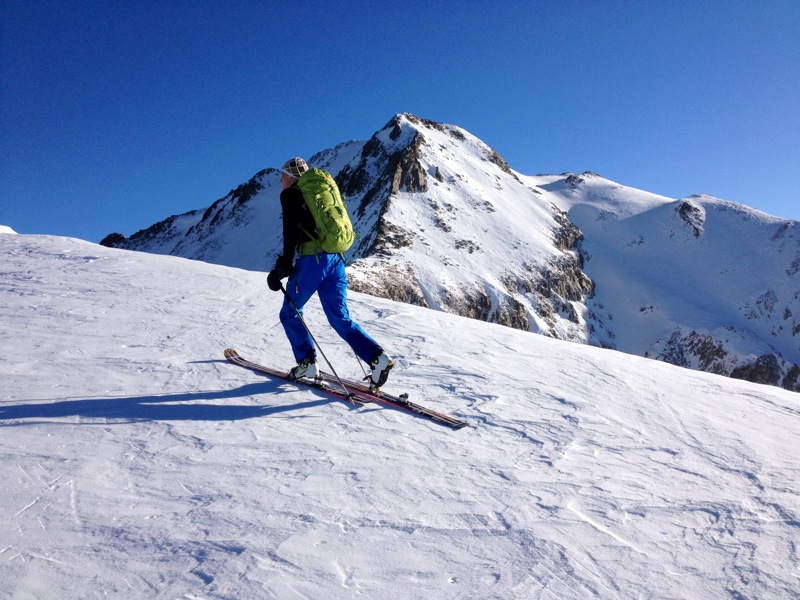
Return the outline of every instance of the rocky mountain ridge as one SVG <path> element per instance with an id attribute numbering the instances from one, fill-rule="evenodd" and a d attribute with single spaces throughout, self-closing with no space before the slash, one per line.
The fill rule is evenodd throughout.
<path id="1" fill-rule="evenodd" d="M 400 113 L 365 142 L 348 141 L 309 158 L 310 165 L 331 171 L 346 198 L 359 239 L 346 255 L 350 289 L 580 343 L 598 345 L 711 372 L 800 390 L 800 240 L 797 221 L 781 220 L 741 205 L 703 195 L 677 200 L 616 184 L 593 173 L 528 176 L 515 172 L 497 152 L 461 128 Z M 173 216 L 128 238 L 116 233 L 103 240 L 104 245 L 184 257 L 253 270 L 270 270 L 281 247 L 278 170 L 268 167 L 205 209 Z"/>

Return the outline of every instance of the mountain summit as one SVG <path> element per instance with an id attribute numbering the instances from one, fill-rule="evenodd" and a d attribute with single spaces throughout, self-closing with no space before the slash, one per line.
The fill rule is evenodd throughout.
<path id="1" fill-rule="evenodd" d="M 516 173 L 496 151 L 460 127 L 432 122 L 409 114 L 398 114 L 368 140 L 346 142 L 310 157 L 309 164 L 332 172 L 345 196 L 359 240 L 346 255 L 350 289 L 571 341 L 611 348 L 692 368 L 800 391 L 800 240 L 797 221 L 779 219 L 738 204 L 703 195 L 678 200 L 623 186 L 593 173 L 532 176 Z M 279 170 L 268 167 L 207 208 L 173 216 L 127 238 L 114 233 L 100 243 L 109 246 L 178 256 L 252 270 L 270 270 L 281 247 Z"/>

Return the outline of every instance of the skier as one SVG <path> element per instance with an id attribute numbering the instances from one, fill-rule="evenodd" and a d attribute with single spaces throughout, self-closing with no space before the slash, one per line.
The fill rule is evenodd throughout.
<path id="1" fill-rule="evenodd" d="M 288 373 L 292 379 L 317 377 L 316 352 L 313 339 L 300 318 L 303 308 L 316 291 L 328 321 L 333 328 L 371 368 L 370 383 L 373 388 L 383 386 L 395 361 L 349 316 L 346 296 L 347 286 L 344 257 L 339 253 L 319 252 L 305 255 L 300 249 L 306 242 L 313 241 L 311 232 L 316 232 L 315 222 L 298 184 L 299 178 L 310 168 L 302 158 L 296 157 L 286 162 L 281 169 L 281 184 L 283 189 L 280 195 L 283 226 L 283 253 L 277 259 L 274 267 L 268 276 L 268 287 L 274 291 L 281 291 L 281 280 L 287 277 L 286 294 L 279 316 L 298 364 Z"/>

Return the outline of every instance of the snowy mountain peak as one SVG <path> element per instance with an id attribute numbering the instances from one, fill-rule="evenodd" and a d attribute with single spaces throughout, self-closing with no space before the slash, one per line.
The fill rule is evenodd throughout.
<path id="1" fill-rule="evenodd" d="M 800 245 L 795 222 L 778 219 L 738 204 L 703 195 L 677 200 L 628 187 L 593 173 L 529 176 L 514 171 L 497 152 L 464 129 L 403 113 L 396 115 L 366 141 L 348 141 L 310 157 L 309 164 L 332 172 L 345 196 L 359 239 L 346 256 L 352 290 L 499 324 L 562 339 L 601 346 L 724 374 L 800 390 Z M 253 270 L 270 270 L 281 247 L 278 171 L 268 167 L 208 207 L 169 218 L 128 238 L 117 234 L 102 243 L 118 247 L 175 255 Z"/>

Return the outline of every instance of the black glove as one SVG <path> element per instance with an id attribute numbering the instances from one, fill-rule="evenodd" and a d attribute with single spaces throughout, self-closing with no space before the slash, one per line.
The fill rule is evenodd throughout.
<path id="1" fill-rule="evenodd" d="M 267 281 L 268 286 L 270 290 L 274 291 L 278 291 L 282 288 L 281 277 L 277 270 L 273 270 L 268 274 Z"/>
<path id="2" fill-rule="evenodd" d="M 278 291 L 282 288 L 281 280 L 291 275 L 294 271 L 290 261 L 286 260 L 283 256 L 279 256 L 273 269 L 268 275 L 267 282 L 271 291 Z"/>

